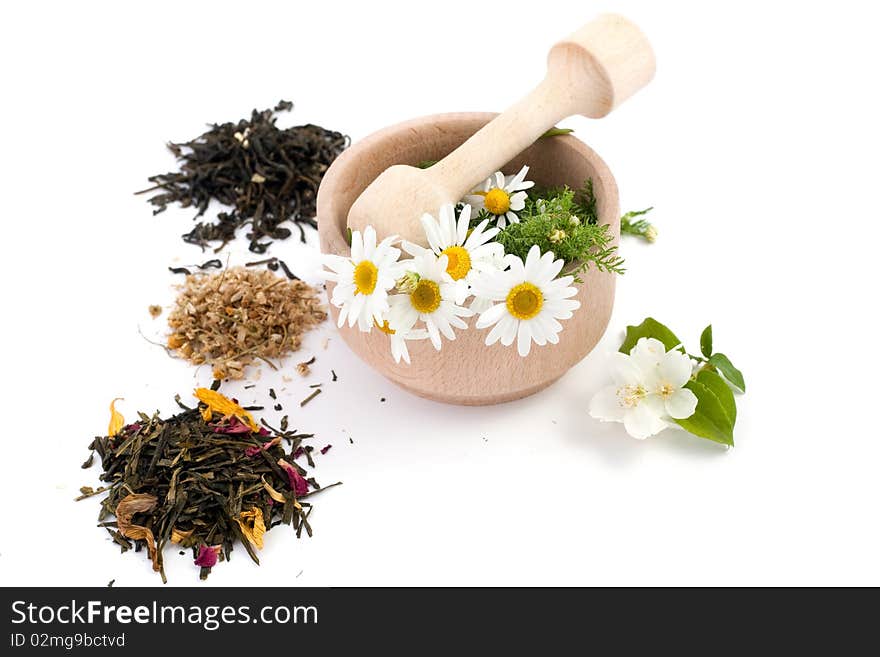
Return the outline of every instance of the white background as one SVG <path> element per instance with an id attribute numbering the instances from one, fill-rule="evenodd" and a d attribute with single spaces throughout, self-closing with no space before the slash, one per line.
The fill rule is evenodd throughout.
<path id="1" fill-rule="evenodd" d="M 292 3 L 7 3 L 0 23 L 2 287 L 2 410 L 0 581 L 8 585 L 159 585 L 144 554 L 122 554 L 95 525 L 98 501 L 72 502 L 81 484 L 96 485 L 99 468 L 80 470 L 92 436 L 106 431 L 110 398 L 130 419 L 138 409 L 174 411 L 173 396 L 209 382 L 211 373 L 172 359 L 138 335 L 161 336 L 163 319 L 151 320 L 146 306 L 174 299 L 168 265 L 200 262 L 209 257 L 178 239 L 190 227 L 191 211 L 174 208 L 155 218 L 144 198 L 133 196 L 149 175 L 175 168 L 163 143 L 199 135 L 206 122 L 233 120 L 285 98 L 297 104 L 283 124 L 315 122 L 358 138 L 403 119 L 441 111 L 505 109 L 541 78 L 548 47 L 603 9 L 621 12 L 639 23 L 655 45 L 659 66 L 654 82 L 606 119 L 565 121 L 607 160 L 619 183 L 623 210 L 652 206 L 661 237 L 653 246 L 625 238 L 621 248 L 627 260 L 609 330 L 599 347 L 555 386 L 527 400 L 490 408 L 457 408 L 417 399 L 369 371 L 326 324 L 286 366 L 316 355 L 313 376 L 284 383 L 265 366 L 254 390 L 226 387 L 247 402 L 267 401 L 266 388 L 274 384 L 295 428 L 316 433 L 315 447 L 334 444 L 315 472 L 321 483 L 345 482 L 315 500 L 314 538 L 298 540 L 284 527 L 271 531 L 258 568 L 240 547 L 201 584 L 189 557 L 166 553 L 171 585 L 878 584 L 878 351 L 876 337 L 878 220 L 878 15 L 867 3 L 515 2 L 345 3 L 322 1 Z M 651 314 L 666 323 L 695 350 L 700 330 L 713 322 L 716 348 L 729 354 L 748 379 L 732 450 L 671 430 L 643 443 L 588 418 L 587 401 L 609 376 L 603 358 L 619 345 L 624 326 Z M 306 249 L 291 239 L 271 249 L 314 282 L 315 235 Z M 324 394 L 300 411 L 298 403 L 316 382 L 325 382 Z M 233 265 L 251 258 L 241 241 L 228 250 Z"/>

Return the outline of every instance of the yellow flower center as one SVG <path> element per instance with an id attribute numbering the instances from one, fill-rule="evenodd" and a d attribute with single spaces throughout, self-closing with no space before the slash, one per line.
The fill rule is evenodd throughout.
<path id="1" fill-rule="evenodd" d="M 377 284 L 378 272 L 377 267 L 370 260 L 365 260 L 358 263 L 354 270 L 353 281 L 356 287 L 356 294 L 368 295 L 372 294 Z"/>
<path id="2" fill-rule="evenodd" d="M 448 259 L 447 272 L 454 280 L 459 280 L 465 277 L 469 272 L 471 268 L 471 260 L 470 255 L 464 247 L 460 246 L 452 246 L 443 250 L 441 255 L 446 255 Z"/>
<path id="3" fill-rule="evenodd" d="M 662 383 L 658 389 L 658 393 L 661 397 L 666 398 L 670 397 L 675 391 L 675 388 L 671 385 L 667 383 Z"/>
<path id="4" fill-rule="evenodd" d="M 378 330 L 388 335 L 392 335 L 395 334 L 395 330 L 390 328 L 388 321 L 389 320 L 385 320 L 381 326 L 374 318 L 374 324 Z"/>
<path id="5" fill-rule="evenodd" d="M 485 194 L 484 203 L 486 209 L 491 213 L 497 215 L 505 214 L 510 208 L 510 197 L 506 191 L 500 188 L 493 188 Z"/>
<path id="6" fill-rule="evenodd" d="M 511 289 L 506 298 L 506 305 L 509 313 L 513 316 L 520 320 L 527 320 L 532 318 L 539 314 L 543 306 L 544 301 L 544 297 L 540 289 L 532 283 L 524 282 Z"/>
<path id="7" fill-rule="evenodd" d="M 441 302 L 441 298 L 439 285 L 435 282 L 427 279 L 420 279 L 411 293 L 410 297 L 412 305 L 419 313 L 430 314 L 437 310 Z"/>

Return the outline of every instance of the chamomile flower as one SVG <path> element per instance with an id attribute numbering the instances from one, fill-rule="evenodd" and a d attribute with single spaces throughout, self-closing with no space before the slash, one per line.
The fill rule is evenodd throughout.
<path id="1" fill-rule="evenodd" d="M 427 339 L 429 336 L 427 331 L 423 329 L 413 329 L 406 333 L 391 329 L 386 319 L 382 324 L 376 323 L 376 328 L 390 337 L 390 344 L 392 356 L 397 364 L 402 360 L 407 364 L 411 363 L 409 354 L 406 342 L 412 340 L 420 340 Z"/>
<path id="2" fill-rule="evenodd" d="M 441 335 L 450 340 L 455 340 L 454 328 L 466 329 L 468 325 L 460 318 L 472 315 L 472 311 L 455 303 L 456 291 L 455 282 L 447 272 L 448 258 L 445 254 L 437 257 L 432 251 L 427 251 L 400 265 L 407 270 L 396 286 L 402 293 L 389 296 L 390 310 L 387 315 L 388 324 L 390 328 L 405 335 L 412 331 L 418 321 L 422 321 L 435 349 L 441 350 Z"/>
<path id="3" fill-rule="evenodd" d="M 466 196 L 464 201 L 478 209 L 484 209 L 494 216 L 498 227 L 503 229 L 509 223 L 519 223 L 519 218 L 516 213 L 524 208 L 527 195 L 525 191 L 534 186 L 534 182 L 525 180 L 529 167 L 525 166 L 514 176 L 504 176 L 502 172 L 497 172 L 484 182 L 481 189 L 476 189 Z"/>
<path id="4" fill-rule="evenodd" d="M 574 310 L 580 307 L 579 301 L 569 298 L 577 294 L 577 289 L 571 286 L 573 276 L 557 277 L 565 263 L 561 260 L 555 260 L 552 251 L 541 255 L 539 247 L 535 245 L 530 250 L 524 263 L 518 256 L 506 255 L 504 260 L 510 265 L 508 270 L 488 273 L 477 278 L 472 286 L 475 296 L 496 302 L 490 308 L 481 313 L 476 323 L 477 328 L 493 327 L 485 339 L 486 345 L 491 345 L 500 340 L 503 345 L 510 346 L 516 338 L 518 351 L 521 356 L 528 356 L 533 341 L 540 346 L 558 343 L 562 326 L 559 321 L 571 318 Z"/>
<path id="5" fill-rule="evenodd" d="M 324 255 L 324 263 L 331 271 L 322 271 L 325 278 L 336 283 L 330 302 L 339 309 L 338 326 L 342 327 L 347 320 L 349 328 L 357 324 L 361 331 L 369 332 L 376 321 L 381 321 L 389 309 L 388 290 L 394 287 L 400 250 L 391 246 L 396 236 L 387 238 L 377 245 L 377 237 L 373 226 L 366 226 L 363 235 L 358 231 L 352 232 L 351 257 Z"/>
<path id="6" fill-rule="evenodd" d="M 469 284 L 478 273 L 498 268 L 496 262 L 503 254 L 503 246 L 496 242 L 491 241 L 501 229 L 495 227 L 487 229 L 490 220 L 486 219 L 470 231 L 472 209 L 470 205 L 464 205 L 456 221 L 455 208 L 451 203 L 440 208 L 439 221 L 426 212 L 421 219 L 430 250 L 437 256 L 443 255 L 447 256 L 447 272 L 456 284 L 456 303 L 462 304 L 469 295 Z M 412 255 L 418 255 L 427 250 L 410 242 L 404 242 L 403 249 Z"/>

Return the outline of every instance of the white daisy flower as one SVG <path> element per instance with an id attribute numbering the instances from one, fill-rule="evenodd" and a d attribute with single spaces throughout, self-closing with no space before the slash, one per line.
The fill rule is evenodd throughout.
<path id="1" fill-rule="evenodd" d="M 472 311 L 455 303 L 456 291 L 456 284 L 447 272 L 448 260 L 447 255 L 435 256 L 433 252 L 427 251 L 400 265 L 406 267 L 406 272 L 396 286 L 403 293 L 394 295 L 389 298 L 390 310 L 387 315 L 389 327 L 405 335 L 412 331 L 419 319 L 423 322 L 433 345 L 437 350 L 441 350 L 441 334 L 450 340 L 455 340 L 454 328 L 467 329 L 467 324 L 460 318 L 471 316 Z"/>
<path id="2" fill-rule="evenodd" d="M 402 360 L 409 365 L 411 362 L 406 342 L 412 340 L 417 340 L 428 339 L 429 336 L 427 331 L 423 329 L 413 329 L 405 333 L 391 329 L 386 319 L 382 324 L 376 323 L 377 329 L 390 336 L 390 344 L 392 356 L 397 364 Z"/>
<path id="3" fill-rule="evenodd" d="M 331 271 L 322 271 L 323 277 L 337 283 L 332 294 L 331 303 L 339 309 L 338 326 L 342 327 L 347 318 L 349 328 L 357 324 L 361 331 L 370 332 L 375 322 L 381 321 L 389 309 L 388 290 L 394 287 L 398 270 L 396 265 L 401 251 L 391 246 L 396 236 L 388 237 L 377 245 L 377 237 L 373 226 L 367 226 L 362 236 L 359 230 L 352 232 L 351 256 L 324 255 L 324 263 Z"/>
<path id="4" fill-rule="evenodd" d="M 500 228 L 506 227 L 508 223 L 519 223 L 519 218 L 516 213 L 524 208 L 527 195 L 525 191 L 534 186 L 534 182 L 525 180 L 529 167 L 525 166 L 514 176 L 504 176 L 502 172 L 497 172 L 484 182 L 481 189 L 478 188 L 465 197 L 464 201 L 478 209 L 484 209 L 496 217 L 496 225 Z"/>
<path id="5" fill-rule="evenodd" d="M 464 205 L 456 222 L 455 208 L 451 203 L 440 208 L 439 221 L 429 214 L 424 214 L 421 219 L 430 248 L 426 249 L 410 242 L 404 242 L 403 249 L 414 256 L 430 250 L 437 256 L 443 255 L 447 256 L 447 272 L 456 283 L 456 303 L 462 304 L 469 295 L 470 284 L 478 273 L 496 269 L 498 262 L 504 254 L 503 245 L 492 241 L 501 229 L 493 227 L 487 230 L 490 219 L 484 220 L 471 231 L 470 226 L 472 210 L 470 205 Z"/>
<path id="6" fill-rule="evenodd" d="M 557 277 L 564 264 L 562 260 L 555 260 L 552 251 L 541 255 L 539 247 L 535 245 L 529 250 L 525 263 L 517 256 L 510 255 L 504 256 L 511 269 L 482 275 L 475 280 L 473 290 L 475 296 L 497 302 L 492 307 L 481 313 L 476 323 L 477 328 L 493 327 L 485 339 L 486 345 L 491 345 L 500 340 L 503 345 L 510 346 L 516 338 L 519 355 L 524 356 L 529 354 L 532 341 L 541 346 L 550 343 L 555 344 L 559 342 L 558 333 L 563 329 L 558 320 L 571 319 L 574 310 L 580 307 L 580 302 L 569 298 L 577 294 L 577 289 L 571 286 L 573 276 Z"/>

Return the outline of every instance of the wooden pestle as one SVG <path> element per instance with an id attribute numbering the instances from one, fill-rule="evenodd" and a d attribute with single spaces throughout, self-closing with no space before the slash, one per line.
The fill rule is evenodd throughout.
<path id="1" fill-rule="evenodd" d="M 418 244 L 428 245 L 419 218 L 425 213 L 436 215 L 443 204 L 457 202 L 475 187 L 529 146 L 556 123 L 572 115 L 581 114 L 591 118 L 601 118 L 649 82 L 654 75 L 655 61 L 652 47 L 639 29 L 624 17 L 603 14 L 551 48 L 545 78 L 531 93 L 491 121 L 451 153 L 427 170 L 398 164 L 385 170 L 360 195 L 350 209 L 347 222 L 351 230 L 361 230 L 372 224 L 380 238 L 394 234 Z"/>

